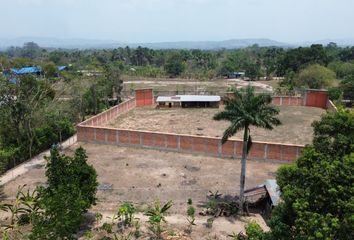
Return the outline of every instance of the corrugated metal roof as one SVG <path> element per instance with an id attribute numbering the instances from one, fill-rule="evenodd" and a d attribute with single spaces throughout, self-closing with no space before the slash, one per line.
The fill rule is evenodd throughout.
<path id="1" fill-rule="evenodd" d="M 63 71 L 63 70 L 67 69 L 67 66 L 59 66 L 57 67 L 59 71 Z"/>
<path id="2" fill-rule="evenodd" d="M 156 101 L 157 102 L 218 102 L 222 99 L 221 98 L 220 96 L 202 95 L 177 95 L 175 96 L 159 96 Z"/>
<path id="3" fill-rule="evenodd" d="M 267 190 L 272 202 L 273 206 L 277 206 L 279 202 L 280 198 L 280 192 L 279 187 L 275 179 L 267 179 L 264 184 L 264 185 L 266 189 Z"/>

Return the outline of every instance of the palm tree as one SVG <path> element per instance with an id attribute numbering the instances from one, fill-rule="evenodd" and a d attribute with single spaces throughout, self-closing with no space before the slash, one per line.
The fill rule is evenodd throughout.
<path id="1" fill-rule="evenodd" d="M 254 126 L 272 130 L 274 126 L 282 124 L 279 119 L 274 116 L 280 113 L 278 109 L 271 105 L 272 97 L 268 94 L 261 94 L 255 95 L 254 88 L 249 85 L 247 88 L 239 90 L 233 88 L 233 95 L 231 98 L 227 98 L 225 102 L 225 110 L 214 115 L 213 120 L 226 120 L 231 122 L 230 126 L 224 131 L 222 139 L 222 145 L 232 136 L 242 129 L 244 130 L 243 141 L 243 147 L 241 165 L 240 188 L 240 211 L 243 215 L 243 208 L 245 200 L 244 197 L 245 177 L 246 169 L 246 162 L 247 156 L 252 144 L 250 132 L 250 126 Z"/>

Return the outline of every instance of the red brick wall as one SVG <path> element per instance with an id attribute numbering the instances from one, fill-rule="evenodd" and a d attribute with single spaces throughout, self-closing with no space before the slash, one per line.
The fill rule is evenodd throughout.
<path id="1" fill-rule="evenodd" d="M 115 106 L 103 112 L 88 119 L 83 122 L 80 123 L 79 126 L 101 126 L 107 122 L 108 122 L 115 118 L 119 115 L 129 111 L 130 110 L 136 107 L 136 103 L 135 98 L 132 98 Z"/>
<path id="2" fill-rule="evenodd" d="M 242 141 L 238 140 L 230 140 L 222 146 L 220 139 L 216 138 L 196 136 L 162 133 L 143 131 L 126 130 L 102 127 L 94 126 L 78 126 L 77 131 L 78 137 L 78 141 L 84 142 L 103 143 L 124 146 L 141 147 L 157 149 L 170 151 L 185 152 L 200 153 L 213 156 L 239 158 L 242 156 Z M 299 155 L 304 147 L 300 145 L 280 144 L 276 144 L 264 142 L 254 142 L 251 150 L 249 154 L 250 159 L 273 161 L 294 161 Z"/>
<path id="3" fill-rule="evenodd" d="M 137 106 L 137 102 L 134 97 L 116 106 L 81 123 L 77 127 L 77 135 L 78 141 L 84 142 L 103 143 L 126 146 L 137 146 L 149 148 L 186 152 L 202 153 L 208 155 L 223 157 L 241 158 L 242 154 L 242 141 L 236 140 L 230 140 L 222 146 L 219 138 L 172 134 L 143 131 L 126 130 L 103 127 L 99 127 L 105 123 L 130 110 Z M 301 145 L 276 144 L 265 142 L 254 142 L 251 150 L 248 156 L 252 159 L 271 161 L 293 161 L 298 157 L 304 147 Z M 273 97 L 273 104 L 278 105 L 305 105 L 302 97 Z M 147 102 L 144 101 L 142 104 L 152 104 L 152 100 Z M 143 98 L 146 99 L 146 96 L 144 92 Z M 138 96 L 143 93 L 137 93 Z"/>
<path id="4" fill-rule="evenodd" d="M 303 98 L 301 97 L 283 96 L 276 96 L 272 98 L 272 104 L 279 106 L 303 106 Z"/>
<path id="5" fill-rule="evenodd" d="M 328 92 L 324 90 L 323 91 L 319 90 L 307 90 L 306 93 L 305 97 L 306 101 L 306 106 L 308 106 L 322 108 L 326 109 L 327 108 L 328 96 Z"/>
<path id="6" fill-rule="evenodd" d="M 153 91 L 152 89 L 138 89 L 140 90 L 135 90 L 136 106 L 138 107 L 145 106 L 149 106 L 153 105 L 154 102 Z"/>

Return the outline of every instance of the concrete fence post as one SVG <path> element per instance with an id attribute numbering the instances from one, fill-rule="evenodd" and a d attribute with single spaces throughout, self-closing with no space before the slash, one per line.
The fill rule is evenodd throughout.
<path id="1" fill-rule="evenodd" d="M 264 144 L 264 159 L 267 160 L 268 160 L 268 144 Z"/>
<path id="2" fill-rule="evenodd" d="M 222 145 L 221 141 L 218 141 L 218 156 L 222 156 Z"/>
<path id="3" fill-rule="evenodd" d="M 116 144 L 119 145 L 119 130 L 116 130 Z"/>

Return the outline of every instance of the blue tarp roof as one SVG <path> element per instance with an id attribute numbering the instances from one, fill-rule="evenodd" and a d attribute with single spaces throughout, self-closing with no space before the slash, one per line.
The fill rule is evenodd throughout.
<path id="1" fill-rule="evenodd" d="M 37 73 L 41 73 L 42 71 L 41 67 L 24 67 L 19 69 L 13 68 L 11 68 L 11 73 L 18 75 L 28 74 Z"/>

